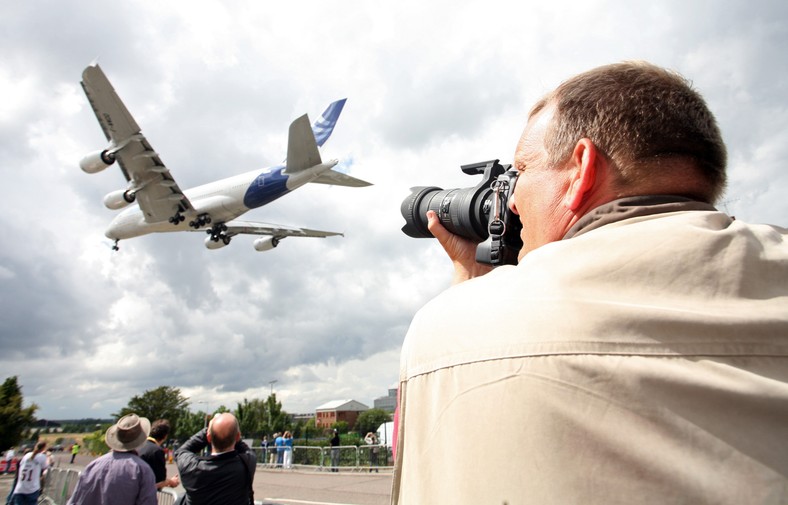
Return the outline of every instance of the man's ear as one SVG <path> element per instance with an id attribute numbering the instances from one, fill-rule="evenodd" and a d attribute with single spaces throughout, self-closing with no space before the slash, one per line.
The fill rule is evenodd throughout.
<path id="1" fill-rule="evenodd" d="M 213 442 L 212 441 L 213 436 L 212 435 L 212 430 L 210 424 L 206 433 L 206 437 L 209 443 Z"/>
<path id="2" fill-rule="evenodd" d="M 570 162 L 571 177 L 567 191 L 565 195 L 564 202 L 567 208 L 573 211 L 578 210 L 582 205 L 596 181 L 598 165 L 602 160 L 596 147 L 590 139 L 584 138 L 578 141 L 573 151 Z"/>

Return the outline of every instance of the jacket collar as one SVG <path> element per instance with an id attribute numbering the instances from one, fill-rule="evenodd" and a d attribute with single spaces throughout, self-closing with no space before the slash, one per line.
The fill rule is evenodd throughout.
<path id="1" fill-rule="evenodd" d="M 569 229 L 563 238 L 568 239 L 609 224 L 632 218 L 671 212 L 690 211 L 717 211 L 711 204 L 676 195 L 647 195 L 621 198 L 607 203 L 595 208 L 585 215 Z"/>

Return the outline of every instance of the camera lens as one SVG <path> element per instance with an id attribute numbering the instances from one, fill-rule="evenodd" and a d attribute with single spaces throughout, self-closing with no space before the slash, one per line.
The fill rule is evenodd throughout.
<path id="1" fill-rule="evenodd" d="M 486 239 L 488 235 L 487 224 L 490 206 L 490 195 L 492 191 L 488 188 L 477 187 L 472 188 L 454 189 L 443 190 L 437 187 L 415 187 L 411 189 L 412 193 L 402 202 L 401 211 L 406 223 L 401 230 L 409 236 L 416 238 L 430 238 L 434 236 L 428 231 L 426 214 L 429 209 L 435 211 L 441 223 L 448 231 L 476 242 L 480 242 Z"/>

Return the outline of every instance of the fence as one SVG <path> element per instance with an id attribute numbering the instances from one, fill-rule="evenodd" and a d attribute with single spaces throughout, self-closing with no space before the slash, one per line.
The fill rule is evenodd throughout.
<path id="1" fill-rule="evenodd" d="M 363 446 L 340 446 L 335 448 L 329 447 L 307 446 L 293 446 L 292 468 L 311 468 L 318 471 L 376 471 L 380 469 L 392 470 L 393 460 L 390 447 L 379 445 L 365 445 Z M 267 449 L 257 448 L 252 449 L 257 455 L 258 464 L 268 468 L 283 468 L 283 461 L 278 460 L 276 447 Z"/>
<path id="2" fill-rule="evenodd" d="M 325 447 L 313 446 L 293 446 L 293 468 L 313 469 L 319 471 L 363 471 L 392 470 L 393 459 L 391 453 L 391 448 L 380 445 L 365 445 L 360 447 L 354 446 Z M 75 489 L 80 473 L 76 470 L 50 467 L 38 503 L 53 505 L 65 505 Z M 277 463 L 275 447 L 267 450 L 260 448 L 253 449 L 257 456 L 258 465 L 268 468 L 281 468 L 283 464 Z M 172 504 L 177 495 L 169 489 L 157 492 L 158 504 L 163 505 Z"/>
<path id="3" fill-rule="evenodd" d="M 157 505 L 174 505 L 178 499 L 178 495 L 173 489 L 164 488 L 157 491 Z"/>
<path id="4" fill-rule="evenodd" d="M 79 472 L 73 469 L 51 468 L 47 472 L 47 474 L 39 502 L 54 505 L 65 505 L 73 492 L 79 477 Z"/>
<path id="5" fill-rule="evenodd" d="M 43 488 L 38 501 L 39 504 L 56 505 L 66 505 L 76 486 L 80 473 L 76 470 L 72 469 L 50 468 L 49 467 Z M 173 505 L 178 497 L 177 493 L 170 489 L 157 490 L 157 499 L 158 505 Z"/>

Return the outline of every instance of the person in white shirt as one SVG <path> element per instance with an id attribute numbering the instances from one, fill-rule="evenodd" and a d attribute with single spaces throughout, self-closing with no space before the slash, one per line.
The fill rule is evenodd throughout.
<path id="1" fill-rule="evenodd" d="M 20 463 L 16 485 L 14 489 L 13 505 L 35 505 L 41 490 L 41 478 L 42 474 L 49 466 L 49 457 L 44 452 L 46 446 L 46 442 L 39 442 L 35 447 L 34 451 L 27 454 L 23 457 Z"/>

